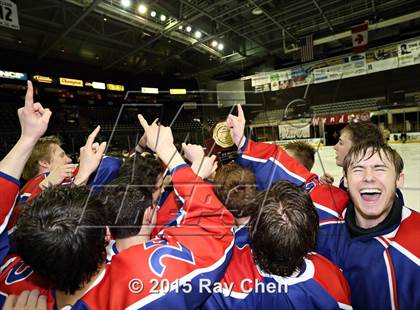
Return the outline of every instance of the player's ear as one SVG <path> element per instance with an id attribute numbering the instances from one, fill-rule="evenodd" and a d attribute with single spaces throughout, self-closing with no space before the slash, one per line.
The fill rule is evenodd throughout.
<path id="1" fill-rule="evenodd" d="M 152 221 L 153 215 L 155 211 L 153 210 L 154 208 L 153 206 L 149 206 L 145 211 L 144 213 L 143 220 L 143 225 L 150 225 Z"/>
<path id="2" fill-rule="evenodd" d="M 345 174 L 343 179 L 344 185 L 345 186 L 343 187 L 348 188 L 348 184 L 347 177 Z"/>
<path id="3" fill-rule="evenodd" d="M 38 165 L 42 167 L 43 168 L 48 168 L 50 164 L 49 161 L 45 160 L 39 160 L 38 163 Z"/>
<path id="4" fill-rule="evenodd" d="M 404 186 L 405 176 L 403 172 L 401 172 L 396 181 L 396 187 L 398 188 L 402 188 Z"/>

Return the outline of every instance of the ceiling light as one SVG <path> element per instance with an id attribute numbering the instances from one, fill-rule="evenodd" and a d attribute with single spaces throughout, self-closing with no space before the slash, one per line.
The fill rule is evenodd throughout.
<path id="1" fill-rule="evenodd" d="M 163 14 L 160 15 L 160 19 L 163 23 L 166 19 L 166 16 Z"/>
<path id="2" fill-rule="evenodd" d="M 156 17 L 157 14 L 156 11 L 151 11 L 150 15 L 152 16 L 150 17 Z"/>
<path id="3" fill-rule="evenodd" d="M 194 34 L 194 37 L 198 39 L 201 38 L 202 34 L 201 32 L 197 30 Z"/>
<path id="4" fill-rule="evenodd" d="M 211 43 L 211 46 L 214 48 L 216 48 L 218 44 L 219 43 L 215 40 L 214 39 Z"/>
<path id="5" fill-rule="evenodd" d="M 145 14 L 147 12 L 147 8 L 144 4 L 140 4 L 138 7 L 138 12 L 141 14 Z"/>
<path id="6" fill-rule="evenodd" d="M 221 43 L 220 42 L 217 46 L 217 48 L 220 52 L 221 51 L 224 49 L 224 45 Z"/>
<path id="7" fill-rule="evenodd" d="M 105 16 L 103 19 L 106 23 L 107 19 Z"/>
<path id="8" fill-rule="evenodd" d="M 259 15 L 263 13 L 262 9 L 257 7 L 253 9 L 252 12 L 253 15 Z"/>
<path id="9" fill-rule="evenodd" d="M 121 0 L 121 5 L 124 7 L 129 7 L 131 4 L 131 0 Z"/>
<path id="10" fill-rule="evenodd" d="M 180 30 L 184 29 L 183 28 L 183 26 L 181 25 L 177 28 Z"/>
<path id="11" fill-rule="evenodd" d="M 192 30 L 191 26 L 187 26 L 186 29 L 187 32 L 191 32 Z"/>

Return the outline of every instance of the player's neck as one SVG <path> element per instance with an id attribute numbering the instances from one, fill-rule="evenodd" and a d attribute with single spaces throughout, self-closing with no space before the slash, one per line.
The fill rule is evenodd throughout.
<path id="1" fill-rule="evenodd" d="M 67 305 L 69 305 L 73 306 L 86 292 L 94 283 L 100 275 L 101 275 L 105 268 L 105 264 L 103 264 L 103 265 L 100 269 L 90 280 L 90 281 L 85 284 L 82 288 L 78 290 L 73 294 L 67 294 L 61 291 L 57 290 L 56 293 L 56 304 L 58 309 L 61 309 Z"/>
<path id="2" fill-rule="evenodd" d="M 250 217 L 248 216 L 244 217 L 235 218 L 235 221 L 236 225 L 240 226 L 241 225 L 247 224 L 249 221 Z"/>
<path id="3" fill-rule="evenodd" d="M 120 252 L 130 247 L 137 245 L 142 244 L 150 240 L 151 239 L 147 236 L 143 236 L 137 235 L 136 236 L 128 237 L 129 238 L 116 239 L 116 246 L 118 251 Z"/>

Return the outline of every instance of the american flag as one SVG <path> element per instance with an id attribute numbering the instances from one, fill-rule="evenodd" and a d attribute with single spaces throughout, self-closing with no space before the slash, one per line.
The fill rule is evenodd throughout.
<path id="1" fill-rule="evenodd" d="M 301 62 L 305 62 L 313 60 L 314 56 L 313 49 L 313 34 L 310 34 L 300 40 L 301 60 Z"/>

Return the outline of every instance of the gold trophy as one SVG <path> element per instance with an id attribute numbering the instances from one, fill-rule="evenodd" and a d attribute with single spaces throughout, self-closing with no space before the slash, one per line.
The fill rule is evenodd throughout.
<path id="1" fill-rule="evenodd" d="M 237 152 L 237 148 L 232 139 L 230 134 L 230 130 L 227 126 L 226 122 L 218 122 L 213 128 L 212 133 L 212 137 L 206 141 L 207 148 L 206 149 L 206 155 L 210 156 L 214 154 L 218 156 L 217 157 L 219 164 L 225 164 L 231 161 L 236 159 L 238 155 Z"/>

